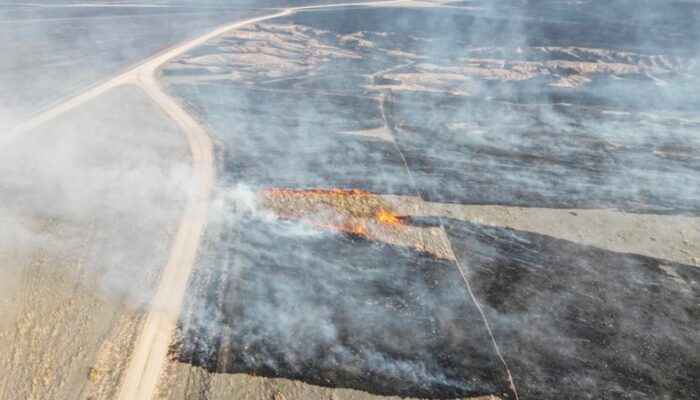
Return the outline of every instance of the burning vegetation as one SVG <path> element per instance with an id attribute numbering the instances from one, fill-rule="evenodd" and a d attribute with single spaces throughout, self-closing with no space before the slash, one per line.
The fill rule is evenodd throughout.
<path id="1" fill-rule="evenodd" d="M 381 196 L 360 190 L 328 189 L 309 189 L 303 190 L 272 188 L 259 191 L 259 202 L 261 208 L 272 212 L 280 219 L 292 220 L 323 229 L 363 236 L 370 240 L 380 241 L 395 245 L 411 247 L 419 251 L 428 253 L 439 258 L 453 259 L 452 253 L 443 229 L 439 227 L 414 226 L 405 222 L 404 217 L 395 212 L 389 202 Z"/>
<path id="2" fill-rule="evenodd" d="M 391 225 L 403 225 L 403 219 L 395 213 L 390 211 L 383 208 L 381 208 L 375 213 L 375 218 L 379 223 Z"/>

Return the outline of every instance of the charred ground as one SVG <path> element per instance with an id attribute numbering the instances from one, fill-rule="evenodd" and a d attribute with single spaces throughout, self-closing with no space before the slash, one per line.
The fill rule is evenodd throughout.
<path id="1" fill-rule="evenodd" d="M 202 275 L 201 290 L 209 295 L 193 301 L 191 319 L 183 326 L 185 336 L 178 350 L 180 360 L 202 366 L 213 372 L 241 372 L 298 379 L 314 384 L 354 388 L 377 394 L 417 397 L 451 398 L 495 393 L 509 399 L 505 369 L 495 353 L 478 311 L 469 298 L 458 271 L 450 261 L 442 260 L 404 248 L 379 243 L 348 233 L 331 234 L 289 222 L 270 222 L 246 215 L 227 230 L 222 241 L 229 244 L 212 257 L 214 266 Z M 308 230 L 300 236 L 299 230 Z"/>
<path id="2" fill-rule="evenodd" d="M 628 22 L 613 20 L 624 4 L 539 2 L 514 3 L 506 10 L 471 1 L 461 9 L 353 9 L 303 13 L 234 32 L 171 64 L 163 73 L 166 82 L 211 128 L 217 143 L 221 187 L 244 183 L 254 190 L 274 188 L 305 189 L 358 189 L 380 194 L 415 196 L 426 201 L 532 207 L 610 209 L 634 213 L 698 215 L 700 208 L 700 143 L 695 133 L 700 125 L 692 111 L 700 102 L 696 92 L 698 67 L 694 42 L 699 32 L 684 16 L 673 27 L 671 15 L 697 15 L 687 3 L 675 3 L 654 18 L 641 12 Z M 354 388 L 377 394 L 444 398 L 489 393 L 505 398 L 514 397 L 508 381 L 508 367 L 521 398 L 697 398 L 700 390 L 692 378 L 697 372 L 699 274 L 694 266 L 596 248 L 541 235 L 432 216 L 404 220 L 443 229 L 454 253 L 450 260 L 375 239 L 269 219 L 261 210 L 213 222 L 206 253 L 193 286 L 174 357 L 216 372 L 242 372 L 299 379 L 313 384 Z M 499 357 L 476 305 L 481 304 L 505 363 Z M 641 37 L 640 26 L 655 34 Z M 461 274 L 471 283 L 471 297 Z M 609 18 L 597 18 L 601 8 Z"/>

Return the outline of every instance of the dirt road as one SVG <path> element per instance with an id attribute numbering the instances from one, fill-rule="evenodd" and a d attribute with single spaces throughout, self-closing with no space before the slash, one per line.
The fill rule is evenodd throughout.
<path id="1" fill-rule="evenodd" d="M 174 58 L 220 35 L 243 26 L 289 15 L 297 11 L 325 8 L 335 8 L 353 5 L 378 6 L 404 2 L 401 0 L 361 3 L 343 3 L 328 5 L 290 8 L 283 11 L 240 21 L 224 26 L 165 52 L 126 74 L 123 78 L 117 77 L 115 83 L 124 78 L 131 82 L 135 77 L 138 84 L 187 134 L 192 153 L 192 183 L 188 197 L 188 204 L 180 224 L 170 258 L 165 268 L 148 316 L 132 355 L 132 359 L 121 386 L 119 398 L 124 400 L 137 399 L 150 399 L 155 395 L 171 339 L 182 303 L 206 221 L 206 206 L 213 179 L 212 155 L 213 151 L 211 140 L 204 129 L 175 101 L 164 92 L 156 80 L 156 72 L 159 67 Z"/>

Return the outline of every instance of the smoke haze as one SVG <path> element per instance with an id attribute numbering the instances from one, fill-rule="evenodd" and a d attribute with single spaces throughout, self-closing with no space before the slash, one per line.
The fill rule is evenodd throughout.
<path id="1" fill-rule="evenodd" d="M 522 398 L 696 398 L 700 392 L 692 375 L 699 370 L 698 266 L 596 248 L 530 232 L 467 222 L 435 213 L 424 218 L 441 233 L 448 258 L 393 242 L 281 218 L 261 205 L 260 189 L 359 189 L 396 200 L 454 204 L 533 208 L 610 210 L 636 214 L 643 225 L 647 214 L 683 216 L 694 229 L 682 232 L 685 243 L 668 243 L 696 257 L 700 227 L 699 48 L 698 2 L 550 1 L 411 3 L 411 7 L 348 7 L 307 10 L 233 30 L 169 62 L 158 72 L 161 85 L 207 130 L 215 145 L 215 181 L 205 233 L 172 350 L 175 360 L 214 372 L 284 377 L 322 386 L 352 388 L 379 395 L 445 398 L 490 394 L 505 398 Z M 35 346 L 64 346 L 50 337 L 52 330 L 87 339 L 85 361 L 67 361 L 65 386 L 32 389 L 37 397 L 68 398 L 83 384 L 86 366 L 99 361 L 98 349 L 126 310 L 147 310 L 172 246 L 191 183 L 190 150 L 184 131 L 137 86 L 120 86 L 10 141 L 0 138 L 0 294 L 6 319 L 0 326 L 0 369 L 7 376 L 0 386 L 0 396 L 22 396 L 27 376 L 50 374 Z M 149 2 L 127 7 L 69 7 L 0 5 L 0 131 L 5 132 L 30 117 L 160 51 L 229 21 L 303 4 L 302 2 Z M 335 208 L 321 205 L 315 219 L 336 222 Z M 18 339 L 25 326 L 46 334 L 31 342 Z M 365 200 L 349 196 L 348 207 L 369 208 Z M 27 355 L 25 370 L 11 364 Z M 610 238 L 633 248 L 629 238 Z M 34 304 L 27 293 L 41 294 Z"/>

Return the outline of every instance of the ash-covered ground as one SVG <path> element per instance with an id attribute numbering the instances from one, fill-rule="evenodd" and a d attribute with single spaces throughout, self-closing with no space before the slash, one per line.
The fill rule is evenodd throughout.
<path id="1" fill-rule="evenodd" d="M 0 398 L 111 399 L 161 380 L 156 399 L 374 400 L 387 397 L 553 399 L 607 398 L 650 399 L 700 399 L 700 168 L 699 5 L 694 1 L 611 0 L 402 1 L 357 6 L 325 0 L 223 0 L 107 1 L 52 0 L 0 3 L 0 215 Z M 175 274 L 184 283 L 192 264 L 184 254 L 198 246 L 200 219 L 184 211 L 199 194 L 210 215 L 165 371 L 139 369 L 139 364 L 171 343 L 167 334 L 148 341 L 148 334 L 172 329 L 169 319 L 155 329 L 148 323 L 161 317 L 158 299 L 178 310 L 181 291 L 166 278 Z M 225 32 L 184 54 L 174 45 L 233 21 L 310 4 L 322 5 Z M 216 149 L 215 192 L 209 197 L 208 176 L 207 135 Z M 157 71 L 161 86 L 150 80 L 152 65 L 169 54 L 182 54 Z"/>
<path id="2" fill-rule="evenodd" d="M 494 393 L 508 397 L 506 373 L 492 346 L 478 311 L 469 296 L 457 269 L 450 263 L 410 249 L 384 244 L 351 234 L 330 234 L 306 229 L 294 223 L 272 222 L 245 216 L 226 228 L 220 241 L 227 244 L 206 258 L 213 264 L 195 284 L 204 296 L 192 303 L 186 313 L 190 318 L 183 327 L 185 335 L 179 349 L 179 359 L 215 372 L 240 372 L 300 379 L 313 384 L 353 388 L 377 394 L 441 398 Z"/>
<path id="3" fill-rule="evenodd" d="M 593 19 L 580 22 L 536 21 L 521 15 L 509 16 L 496 10 L 461 11 L 384 9 L 310 12 L 239 30 L 199 50 L 164 72 L 174 86 L 221 135 L 236 135 L 235 145 L 226 158 L 231 179 L 263 185 L 306 187 L 360 187 L 388 193 L 414 192 L 404 181 L 403 154 L 422 198 L 443 202 L 573 208 L 611 208 L 634 212 L 697 214 L 700 194 L 696 108 L 698 107 L 696 45 L 686 41 L 698 32 L 678 33 L 644 38 L 626 24 Z M 368 130 L 386 127 L 394 136 L 386 137 L 343 136 L 336 133 Z M 365 170 L 380 171 L 367 180 Z M 586 33 L 570 28 L 586 24 Z M 177 85 L 197 79 L 198 85 Z"/>
<path id="4" fill-rule="evenodd" d="M 698 139 L 698 6 L 692 3 L 572 2 L 553 1 L 488 3 L 470 0 L 436 8 L 421 2 L 405 8 L 313 10 L 245 27 L 212 41 L 170 64 L 162 73 L 163 81 L 210 129 L 217 145 L 218 179 L 223 205 L 214 213 L 173 352 L 174 358 L 212 372 L 288 378 L 322 386 L 356 389 L 378 395 L 449 398 L 488 394 L 503 398 L 541 399 L 584 398 L 700 398 L 699 281 L 700 143 Z M 357 189 L 391 199 L 389 208 L 402 209 L 401 229 L 373 229 L 374 203 L 358 194 L 356 203 L 323 200 L 312 190 Z M 621 227 L 626 231 L 659 232 L 643 238 L 688 254 L 685 264 L 664 258 L 660 251 L 644 251 L 633 233 L 611 233 Z M 175 372 L 174 380 L 183 379 L 214 398 L 216 384 L 191 372 Z M 581 224 L 539 226 L 538 217 L 552 214 L 580 218 Z M 455 209 L 492 205 L 481 217 L 442 213 L 448 203 Z M 263 201 L 270 188 L 296 190 L 293 201 Z M 591 215 L 596 215 L 596 241 L 590 238 Z M 665 230 L 679 233 L 682 243 L 674 242 Z M 533 229 L 508 229 L 508 223 Z"/>

